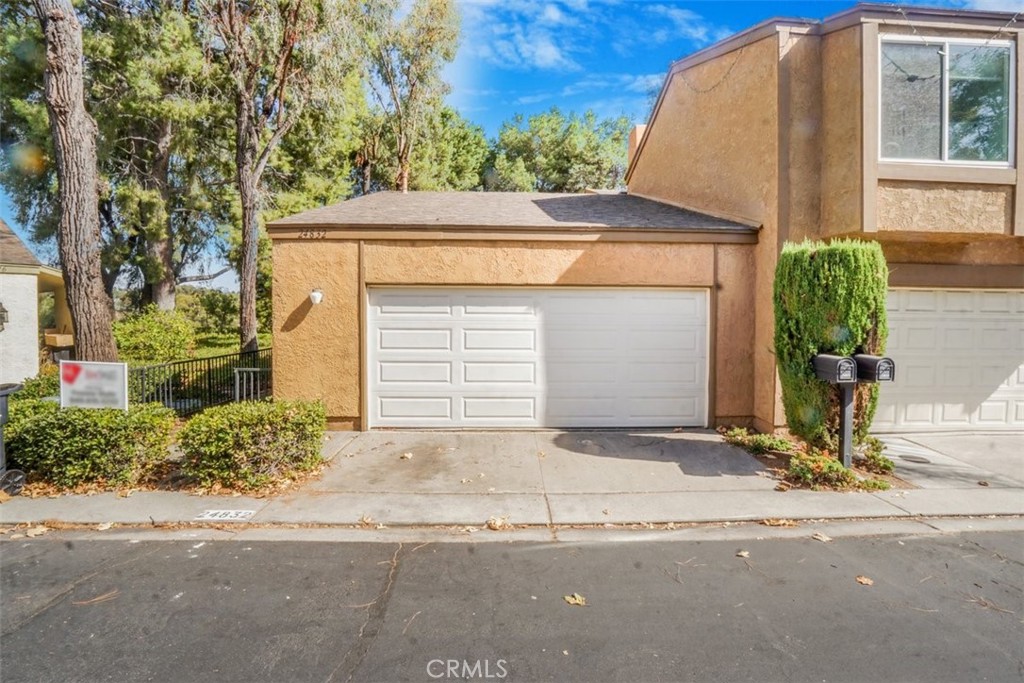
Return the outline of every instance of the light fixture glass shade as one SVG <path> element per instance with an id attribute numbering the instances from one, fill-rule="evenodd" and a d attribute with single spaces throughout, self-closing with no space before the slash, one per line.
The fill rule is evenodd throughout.
<path id="1" fill-rule="evenodd" d="M 309 298 L 312 304 L 316 305 L 321 303 L 323 299 L 323 292 L 319 289 L 313 289 L 310 293 Z"/>

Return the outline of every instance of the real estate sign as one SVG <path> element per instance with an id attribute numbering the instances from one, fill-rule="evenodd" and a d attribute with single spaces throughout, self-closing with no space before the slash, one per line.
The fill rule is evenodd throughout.
<path id="1" fill-rule="evenodd" d="M 60 397 L 61 407 L 101 408 L 116 408 L 128 410 L 127 364 L 122 363 L 73 361 L 60 361 Z"/>

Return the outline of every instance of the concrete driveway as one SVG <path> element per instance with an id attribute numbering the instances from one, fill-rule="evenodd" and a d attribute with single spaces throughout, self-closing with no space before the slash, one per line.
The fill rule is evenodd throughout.
<path id="1" fill-rule="evenodd" d="M 977 488 L 982 481 L 992 487 L 1019 488 L 1024 485 L 1024 433 L 957 433 L 943 434 L 933 433 L 890 435 L 881 437 L 887 447 L 885 454 L 895 462 L 898 476 L 922 488 Z"/>

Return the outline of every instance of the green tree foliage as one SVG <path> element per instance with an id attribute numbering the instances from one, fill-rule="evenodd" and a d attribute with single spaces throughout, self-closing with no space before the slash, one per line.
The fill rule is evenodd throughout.
<path id="1" fill-rule="evenodd" d="M 350 44 L 357 32 L 353 30 L 352 4 L 343 0 L 294 0 L 288 3 L 269 0 L 197 0 L 196 4 L 211 63 L 227 75 L 224 84 L 233 104 L 233 175 L 241 215 L 238 260 L 240 288 L 240 345 L 243 352 L 258 349 L 257 328 L 258 271 L 261 211 L 266 190 L 264 175 L 273 156 L 307 110 L 334 109 L 344 89 L 338 87 L 355 68 Z"/>
<path id="2" fill-rule="evenodd" d="M 621 184 L 626 169 L 626 146 L 631 125 L 627 117 L 599 120 L 591 110 L 581 116 L 571 112 L 568 117 L 556 107 L 546 112 L 525 119 L 521 114 L 503 123 L 493 150 L 493 160 L 487 176 L 486 189 L 508 191 L 579 192 L 588 189 L 613 189 Z"/>
<path id="3" fill-rule="evenodd" d="M 191 356 L 195 348 L 195 324 L 181 311 L 168 311 L 159 309 L 151 305 L 139 312 L 130 314 L 114 323 L 113 329 L 122 360 L 138 364 L 161 363 L 186 359 Z"/>
<path id="4" fill-rule="evenodd" d="M 103 246 L 101 254 L 104 284 L 109 294 L 122 274 L 146 292 L 143 298 L 168 309 L 174 306 L 174 287 L 184 270 L 200 258 L 213 236 L 215 224 L 209 208 L 222 202 L 222 183 L 217 182 L 224 159 L 227 106 L 215 96 L 216 73 L 207 66 L 193 17 L 183 12 L 179 3 L 168 0 L 148 0 L 137 2 L 86 2 L 76 5 L 84 30 L 87 108 L 97 123 L 100 182 L 99 213 Z M 0 137 L 13 143 L 12 152 L 0 166 L 0 182 L 13 200 L 20 222 L 32 227 L 36 241 L 48 241 L 56 232 L 56 171 L 46 125 L 45 109 L 39 98 L 42 86 L 43 50 L 39 30 L 13 9 L 0 15 L 0 38 L 6 47 L 0 54 Z"/>
<path id="5" fill-rule="evenodd" d="M 238 297 L 230 292 L 214 288 L 196 287 L 186 285 L 178 289 L 176 309 L 191 321 L 199 333 L 220 335 L 237 334 L 238 318 Z"/>
<path id="6" fill-rule="evenodd" d="M 788 243 L 784 246 L 777 265 L 774 288 L 775 320 L 775 350 L 787 423 L 790 431 L 817 447 L 834 449 L 838 443 L 839 403 L 836 387 L 815 378 L 811 358 L 817 353 L 827 353 L 845 356 L 857 353 L 884 354 L 888 331 L 885 305 L 888 279 L 888 270 L 880 246 L 874 242 L 839 240 L 827 244 L 820 242 Z M 866 438 L 876 409 L 878 384 L 858 384 L 855 395 L 855 439 L 859 442 Z"/>
<path id="7" fill-rule="evenodd" d="M 425 191 L 461 191 L 481 189 L 483 185 L 483 176 L 489 152 L 489 146 L 482 128 L 464 119 L 452 108 L 446 106 L 430 113 L 417 153 L 412 159 L 410 176 L 410 189 Z"/>
<path id="8" fill-rule="evenodd" d="M 412 0 L 411 5 L 400 0 L 378 0 L 361 4 L 358 18 L 360 49 L 369 67 L 369 85 L 377 112 L 375 123 L 384 124 L 373 131 L 378 142 L 385 140 L 378 133 L 386 130 L 389 134 L 387 150 L 396 170 L 392 188 L 402 191 L 409 190 L 414 148 L 421 139 L 432 112 L 439 110 L 441 101 L 449 88 L 441 78 L 441 69 L 455 57 L 459 34 L 459 17 L 454 0 Z"/>

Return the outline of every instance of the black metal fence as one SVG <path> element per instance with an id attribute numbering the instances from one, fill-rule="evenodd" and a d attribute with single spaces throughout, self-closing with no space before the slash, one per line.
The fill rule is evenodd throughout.
<path id="1" fill-rule="evenodd" d="M 254 351 L 130 368 L 128 377 L 129 401 L 133 403 L 158 402 L 174 410 L 181 416 L 188 416 L 209 407 L 239 400 L 271 396 L 272 387 L 271 348 Z M 246 378 L 245 391 L 240 395 L 237 377 L 241 372 Z"/>

